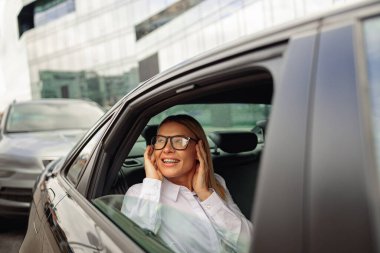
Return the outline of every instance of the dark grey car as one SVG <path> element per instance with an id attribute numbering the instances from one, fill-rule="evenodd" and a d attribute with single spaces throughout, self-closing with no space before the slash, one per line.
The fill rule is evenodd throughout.
<path id="1" fill-rule="evenodd" d="M 48 164 L 52 161 L 67 154 L 91 126 L 105 113 L 96 103 L 80 100 L 58 99 L 43 99 L 40 100 L 12 103 L 5 112 L 0 132 L 0 215 L 27 215 L 29 211 L 30 203 L 32 199 L 32 189 L 37 177 Z"/>
<path id="2" fill-rule="evenodd" d="M 245 39 L 199 57 L 150 79 L 128 94 L 107 113 L 66 158 L 52 163 L 40 178 L 34 192 L 27 234 L 19 252 L 92 252 L 171 252 L 170 247 L 154 234 L 139 227 L 119 211 L 126 189 L 144 178 L 143 152 L 159 122 L 168 115 L 183 113 L 190 114 L 200 121 L 209 136 L 215 171 L 224 178 L 233 198 L 245 216 L 253 222 L 254 232 L 251 250 L 257 252 L 285 252 L 294 253 L 317 252 L 379 252 L 380 230 L 380 62 L 380 1 L 362 4 L 281 27 L 266 33 Z M 178 213 L 173 212 L 173 219 L 178 219 L 178 233 L 185 229 Z M 256 140 L 238 137 L 256 135 Z"/>

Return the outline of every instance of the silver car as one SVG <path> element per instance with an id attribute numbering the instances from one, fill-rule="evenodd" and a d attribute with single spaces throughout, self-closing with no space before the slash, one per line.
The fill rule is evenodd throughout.
<path id="1" fill-rule="evenodd" d="M 0 130 L 0 215 L 26 215 L 28 212 L 32 195 L 32 189 L 37 177 L 49 162 L 67 154 L 89 128 L 104 114 L 104 110 L 94 102 L 70 99 L 42 99 L 33 101 L 13 103 L 8 107 L 4 114 Z"/>

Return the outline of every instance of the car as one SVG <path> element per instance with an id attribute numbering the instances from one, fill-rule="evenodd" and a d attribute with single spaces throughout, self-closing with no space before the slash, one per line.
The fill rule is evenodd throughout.
<path id="1" fill-rule="evenodd" d="M 94 102 L 76 99 L 42 99 L 11 103 L 5 111 L 0 131 L 0 216 L 28 216 L 30 205 L 32 198 L 32 189 L 38 176 L 50 162 L 62 156 L 66 155 L 92 125 L 104 114 L 104 110 Z"/>
<path id="2" fill-rule="evenodd" d="M 215 171 L 224 178 L 234 200 L 244 215 L 253 222 L 254 230 L 250 251 L 261 253 L 276 252 L 379 252 L 380 210 L 380 139 L 379 100 L 380 66 L 380 1 L 360 3 L 281 26 L 218 48 L 189 60 L 142 83 L 111 108 L 66 157 L 50 163 L 37 182 L 34 192 L 27 231 L 20 252 L 93 252 L 171 252 L 172 248 L 153 233 L 140 227 L 120 211 L 124 195 L 130 186 L 142 181 L 144 177 L 144 150 L 162 119 L 169 115 L 186 114 L 193 116 L 201 123 L 208 135 Z M 178 213 L 174 212 L 173 219 L 178 219 L 178 233 L 185 229 Z"/>

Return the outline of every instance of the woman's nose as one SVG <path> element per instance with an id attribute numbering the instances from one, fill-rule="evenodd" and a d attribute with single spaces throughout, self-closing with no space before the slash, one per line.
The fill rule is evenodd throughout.
<path id="1" fill-rule="evenodd" d="M 174 150 L 171 144 L 171 140 L 170 142 L 169 138 L 164 148 L 164 152 L 167 152 L 165 153 L 169 152 L 173 152 Z"/>

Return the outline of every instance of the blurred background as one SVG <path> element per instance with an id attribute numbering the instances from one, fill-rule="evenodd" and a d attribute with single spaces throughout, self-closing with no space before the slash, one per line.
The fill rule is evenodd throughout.
<path id="1" fill-rule="evenodd" d="M 324 10 L 358 2 L 357 0 L 175 0 L 0 0 L 0 113 L 11 101 L 17 101 L 41 98 L 89 98 L 107 109 L 138 84 L 156 74 L 205 51 L 245 36 L 257 33 L 273 26 Z"/>

